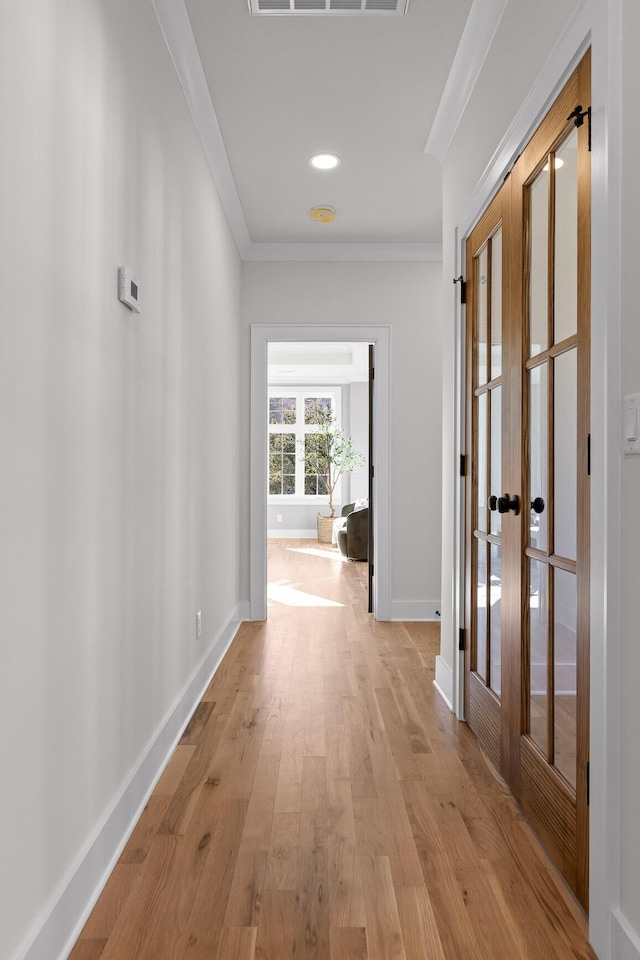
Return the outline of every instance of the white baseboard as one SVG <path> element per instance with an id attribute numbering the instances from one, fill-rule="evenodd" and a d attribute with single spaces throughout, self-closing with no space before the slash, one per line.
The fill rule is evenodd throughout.
<path id="1" fill-rule="evenodd" d="M 312 539 L 317 540 L 317 528 L 306 530 L 302 529 L 291 529 L 281 530 L 283 529 L 268 530 L 267 535 L 269 539 Z"/>
<path id="2" fill-rule="evenodd" d="M 451 711 L 453 711 L 453 676 L 451 668 L 442 658 L 439 654 L 435 660 L 435 678 L 433 682 L 436 689 Z"/>
<path id="3" fill-rule="evenodd" d="M 420 600 L 418 601 L 392 600 L 391 607 L 391 621 L 398 621 L 415 622 L 432 621 L 439 621 L 440 601 L 434 601 Z"/>
<path id="4" fill-rule="evenodd" d="M 204 659 L 179 695 L 149 745 L 138 766 L 115 803 L 60 886 L 50 905 L 34 926 L 33 931 L 17 955 L 16 960 L 65 960 L 88 918 L 194 710 L 236 634 L 243 617 L 244 603 L 241 603 L 211 645 Z"/>
<path id="5" fill-rule="evenodd" d="M 618 909 L 612 911 L 612 957 L 616 960 L 640 960 L 640 937 L 637 932 L 633 929 L 620 910 Z"/>

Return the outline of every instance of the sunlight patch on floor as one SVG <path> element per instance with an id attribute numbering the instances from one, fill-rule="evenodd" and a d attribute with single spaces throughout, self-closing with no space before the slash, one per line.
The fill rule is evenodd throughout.
<path id="1" fill-rule="evenodd" d="M 329 551 L 316 548 L 289 547 L 285 548 L 289 551 L 330 560 L 343 562 L 342 561 L 346 559 L 337 551 Z"/>
<path id="2" fill-rule="evenodd" d="M 322 597 L 310 594 L 297 589 L 286 582 L 276 582 L 268 585 L 267 590 L 267 599 L 285 605 L 295 607 L 343 607 L 344 605 L 338 602 Z"/>

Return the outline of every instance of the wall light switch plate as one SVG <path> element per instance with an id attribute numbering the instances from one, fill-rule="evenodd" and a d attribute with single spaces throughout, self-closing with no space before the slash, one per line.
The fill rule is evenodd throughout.
<path id="1" fill-rule="evenodd" d="M 625 455 L 640 455 L 640 393 L 624 396 L 623 413 L 623 451 Z"/>
<path id="2" fill-rule="evenodd" d="M 196 615 L 196 634 L 198 639 L 201 638 L 202 630 L 202 614 L 199 610 Z"/>

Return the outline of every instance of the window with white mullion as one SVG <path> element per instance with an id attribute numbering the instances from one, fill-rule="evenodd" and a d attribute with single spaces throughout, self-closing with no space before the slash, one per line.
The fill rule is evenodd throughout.
<path id="1" fill-rule="evenodd" d="M 318 432 L 317 418 L 329 411 L 338 426 L 340 388 L 310 388 L 270 387 L 268 401 L 269 476 L 268 491 L 270 500 L 277 502 L 305 501 L 322 503 L 327 501 L 327 487 L 326 476 L 328 465 L 311 438 Z"/>

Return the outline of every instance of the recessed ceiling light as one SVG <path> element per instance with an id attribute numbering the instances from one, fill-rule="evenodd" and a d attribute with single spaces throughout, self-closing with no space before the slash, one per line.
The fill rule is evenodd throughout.
<path id="1" fill-rule="evenodd" d="M 337 167 L 340 163 L 340 159 L 337 155 L 326 153 L 318 154 L 310 158 L 310 164 L 315 168 L 321 170 L 328 170 Z"/>

